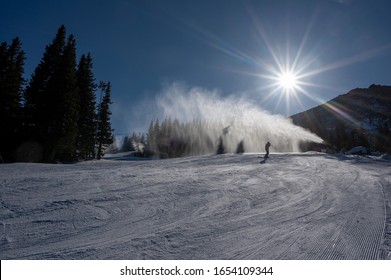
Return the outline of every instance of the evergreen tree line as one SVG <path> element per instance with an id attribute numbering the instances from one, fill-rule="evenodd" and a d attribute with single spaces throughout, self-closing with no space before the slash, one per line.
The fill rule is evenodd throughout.
<path id="1" fill-rule="evenodd" d="M 246 144 L 245 140 L 239 140 L 233 143 L 231 138 L 227 135 L 229 127 L 218 130 L 213 130 L 204 122 L 197 120 L 187 123 L 183 123 L 177 120 L 166 117 L 162 123 L 159 120 L 151 121 L 147 134 L 138 134 L 134 133 L 131 137 L 126 136 L 123 141 L 121 147 L 117 147 L 117 151 L 135 151 L 135 156 L 148 157 L 153 156 L 163 158 L 168 158 L 215 153 L 218 154 L 223 154 L 229 151 L 241 154 L 246 151 Z M 361 126 L 353 126 L 346 124 L 343 120 L 339 120 L 334 128 L 330 129 L 325 128 L 325 126 L 312 127 L 308 128 L 325 140 L 325 144 L 337 152 L 350 149 L 357 146 L 364 146 L 370 151 L 390 152 L 391 142 L 390 132 L 386 124 L 374 133 L 369 133 Z M 300 146 L 303 151 L 311 150 L 319 144 L 303 142 Z"/>
<path id="2" fill-rule="evenodd" d="M 391 134 L 386 121 L 381 122 L 376 125 L 376 130 L 368 131 L 361 125 L 354 124 L 340 119 L 335 122 L 335 126 L 331 128 L 315 123 L 310 123 L 308 129 L 318 135 L 323 139 L 324 139 L 327 145 L 333 148 L 337 151 L 347 151 L 354 147 L 361 146 L 366 147 L 368 151 L 375 151 L 391 153 Z M 307 145 L 303 145 L 303 150 L 307 150 L 311 148 L 311 144 Z"/>
<path id="3" fill-rule="evenodd" d="M 375 126 L 376 128 L 371 131 L 366 130 L 362 125 L 354 124 L 341 119 L 335 120 L 334 127 L 327 127 L 317 122 L 310 122 L 307 128 L 312 132 L 316 134 L 324 140 L 325 140 L 326 144 L 336 150 L 337 152 L 342 151 L 347 151 L 355 147 L 360 146 L 366 147 L 369 152 L 373 151 L 391 153 L 391 134 L 388 126 L 387 121 L 381 121 Z M 311 149 L 312 144 L 304 144 L 302 148 L 305 150 Z"/>
<path id="4" fill-rule="evenodd" d="M 101 82 L 97 86 L 92 69 L 93 65 L 90 53 L 82 55 L 77 64 L 76 51 L 76 41 L 73 35 L 66 36 L 66 28 L 62 25 L 58 30 L 52 42 L 46 46 L 42 59 L 35 69 L 28 82 L 23 77 L 25 56 L 20 39 L 15 37 L 10 45 L 3 41 L 0 47 L 0 151 L 1 161 L 66 162 L 95 158 L 100 158 L 105 148 L 112 143 L 113 139 L 110 120 L 111 88 L 110 82 Z M 96 93 L 99 88 L 102 98 L 96 103 Z"/>
<path id="5" fill-rule="evenodd" d="M 226 145 L 226 134 L 223 129 L 215 131 L 221 135 L 217 137 L 215 132 L 204 122 L 200 120 L 195 120 L 187 123 L 181 122 L 177 119 L 173 119 L 167 117 L 161 122 L 157 119 L 150 122 L 148 133 L 142 134 L 133 133 L 130 137 L 126 136 L 121 144 L 121 147 L 116 147 L 118 151 L 124 152 L 127 151 L 134 151 L 136 156 L 145 157 L 173 158 L 178 157 L 216 153 L 217 154 L 223 154 L 227 152 Z M 240 154 L 245 152 L 244 142 L 240 141 L 237 145 L 236 152 Z"/>
<path id="6" fill-rule="evenodd" d="M 211 153 L 215 150 L 215 144 L 212 136 L 208 134 L 202 121 L 195 120 L 195 121 L 187 123 L 183 123 L 176 119 L 172 120 L 170 117 L 166 117 L 160 124 L 159 120 L 151 121 L 146 138 L 145 152 L 148 154 L 157 155 L 164 158 L 169 158 Z"/>

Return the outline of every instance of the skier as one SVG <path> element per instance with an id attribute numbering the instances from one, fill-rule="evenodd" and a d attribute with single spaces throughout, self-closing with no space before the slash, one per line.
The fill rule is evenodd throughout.
<path id="1" fill-rule="evenodd" d="M 268 158 L 269 158 L 269 149 L 271 145 L 270 142 L 267 142 L 266 146 L 265 144 L 265 149 L 266 153 L 264 157 L 265 159 Z"/>

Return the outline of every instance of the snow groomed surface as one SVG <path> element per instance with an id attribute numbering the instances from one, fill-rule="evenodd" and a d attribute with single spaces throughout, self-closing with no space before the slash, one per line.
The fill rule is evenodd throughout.
<path id="1" fill-rule="evenodd" d="M 163 160 L 135 161 L 106 160 L 67 165 L 51 165 L 23 163 L 0 165 L 0 228 L 1 232 L 0 259 L 362 259 L 391 259 L 390 250 L 391 162 L 380 158 L 340 157 L 318 154 L 272 154 L 265 164 L 259 164 L 260 158 L 253 154 L 237 155 L 205 156 Z"/>

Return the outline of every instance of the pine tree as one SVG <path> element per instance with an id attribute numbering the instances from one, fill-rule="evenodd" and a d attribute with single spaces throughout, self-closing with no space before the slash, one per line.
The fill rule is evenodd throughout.
<path id="1" fill-rule="evenodd" d="M 76 147 L 77 137 L 79 132 L 78 127 L 80 108 L 80 102 L 79 93 L 77 85 L 77 74 L 76 51 L 76 42 L 74 36 L 70 35 L 67 41 L 58 74 L 57 84 L 54 85 L 52 95 L 58 94 L 57 95 L 59 102 L 58 104 L 53 104 L 53 108 L 57 108 L 57 112 L 53 115 L 55 116 L 53 130 L 55 131 L 54 140 L 54 148 L 51 152 L 50 156 L 50 160 L 57 158 L 62 161 L 74 161 L 76 158 Z"/>
<path id="2" fill-rule="evenodd" d="M 78 94 L 76 70 L 76 42 L 74 36 L 70 35 L 67 40 L 65 27 L 61 26 L 51 44 L 47 46 L 40 64 L 36 67 L 29 84 L 25 92 L 25 100 L 26 130 L 33 141 L 40 142 L 44 150 L 43 160 L 47 162 L 51 162 L 56 159 L 62 161 L 74 161 L 76 152 L 76 140 L 78 133 L 78 125 L 80 106 L 80 102 Z"/>
<path id="3" fill-rule="evenodd" d="M 242 140 L 242 142 L 241 140 L 237 146 L 236 153 L 239 154 L 243 154 L 245 152 L 244 145 L 244 140 Z"/>
<path id="4" fill-rule="evenodd" d="M 219 140 L 219 141 L 217 149 L 216 154 L 224 154 L 226 153 L 223 141 L 223 139 L 220 135 Z"/>
<path id="5" fill-rule="evenodd" d="M 158 145 L 161 137 L 160 136 L 160 126 L 159 121 L 157 118 L 156 121 L 151 120 L 147 135 L 147 146 L 148 150 L 152 153 L 158 153 Z"/>
<path id="6" fill-rule="evenodd" d="M 134 151 L 134 147 L 132 145 L 132 141 L 130 137 L 129 136 L 125 136 L 125 139 L 124 137 L 123 143 L 120 149 L 121 152 L 125 152 Z"/>
<path id="7" fill-rule="evenodd" d="M 110 94 L 111 96 L 111 86 L 110 82 L 106 83 L 100 82 L 99 88 L 104 91 L 104 95 L 102 100 L 99 105 L 97 123 L 97 143 L 98 149 L 97 154 L 97 158 L 100 159 L 104 152 L 104 149 L 113 142 L 113 137 L 112 133 L 113 131 L 111 127 L 110 118 L 111 112 L 109 107 L 111 103 L 112 105 Z"/>
<path id="8" fill-rule="evenodd" d="M 58 30 L 51 44 L 47 45 L 41 61 L 36 68 L 24 93 L 24 99 L 25 103 L 24 110 L 24 114 L 25 118 L 24 123 L 27 139 L 25 140 L 35 141 L 44 148 L 44 155 L 42 155 L 40 160 L 50 161 L 50 155 L 53 149 L 54 135 L 53 127 L 54 115 L 58 115 L 58 105 L 61 101 L 57 92 L 58 86 L 57 81 L 59 78 L 59 69 L 63 62 L 63 56 L 65 48 L 66 30 L 63 24 Z"/>
<path id="9" fill-rule="evenodd" d="M 92 70 L 92 59 L 90 53 L 86 56 L 83 54 L 79 62 L 77 75 L 80 103 L 80 114 L 78 124 L 79 132 L 77 146 L 79 157 L 86 159 L 86 158 L 95 158 L 95 136 L 96 132 L 95 125 L 95 113 L 96 103 L 95 101 L 96 97 L 95 93 L 96 89 L 95 79 Z"/>
<path id="10" fill-rule="evenodd" d="M 21 95 L 24 82 L 23 76 L 25 55 L 21 47 L 21 43 L 18 37 L 16 37 L 9 46 L 5 41 L 0 46 L 0 136 L 0 156 L 2 156 L 2 160 L 13 160 L 12 155 L 20 141 L 21 135 Z"/>
<path id="11" fill-rule="evenodd" d="M 156 140 L 157 136 L 154 129 L 154 124 L 153 119 L 150 123 L 150 124 L 147 135 L 147 141 L 148 149 L 152 151 L 155 151 L 156 149 Z"/>

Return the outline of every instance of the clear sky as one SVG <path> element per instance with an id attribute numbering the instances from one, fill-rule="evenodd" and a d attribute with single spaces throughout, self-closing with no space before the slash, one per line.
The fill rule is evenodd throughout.
<path id="1" fill-rule="evenodd" d="M 190 87 L 200 87 L 209 91 L 218 90 L 221 96 L 237 95 L 245 98 L 274 114 L 290 115 L 304 110 L 358 87 L 367 87 L 372 84 L 391 85 L 391 1 L 387 0 L 175 0 L 115 0 L 107 1 L 100 0 L 0 1 L 0 40 L 9 42 L 16 36 L 20 36 L 26 56 L 25 74 L 28 79 L 43 55 L 45 46 L 50 43 L 61 23 L 66 26 L 68 34 L 75 34 L 79 58 L 83 53 L 92 52 L 96 80 L 112 81 L 112 122 L 116 133 L 125 133 L 144 130 L 152 117 L 159 117 L 156 112 L 155 99 L 170 84 L 179 82 Z"/>

